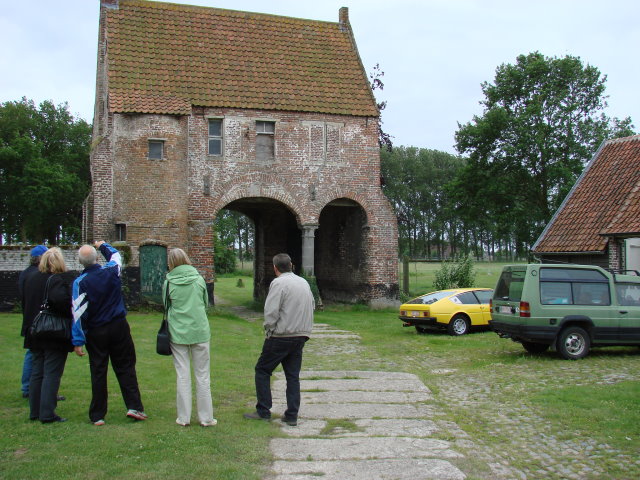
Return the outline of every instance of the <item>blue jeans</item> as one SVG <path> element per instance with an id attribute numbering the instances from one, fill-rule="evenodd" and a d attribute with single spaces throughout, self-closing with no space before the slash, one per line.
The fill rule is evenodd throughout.
<path id="1" fill-rule="evenodd" d="M 28 348 L 25 353 L 21 381 L 21 390 L 23 395 L 29 395 L 29 387 L 30 379 L 32 368 L 32 353 Z"/>
<path id="2" fill-rule="evenodd" d="M 282 417 L 287 420 L 297 420 L 300 403 L 300 386 L 299 375 L 301 368 L 303 347 L 309 337 L 270 337 L 264 341 L 262 352 L 255 367 L 255 379 L 257 399 L 256 410 L 259 415 L 264 418 L 271 418 L 272 397 L 271 393 L 270 380 L 272 373 L 280 363 L 283 368 L 286 379 L 286 391 L 287 409 Z"/>

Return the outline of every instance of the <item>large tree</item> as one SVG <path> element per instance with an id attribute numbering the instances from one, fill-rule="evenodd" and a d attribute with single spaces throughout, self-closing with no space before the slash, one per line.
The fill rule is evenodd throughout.
<path id="1" fill-rule="evenodd" d="M 497 68 L 493 83 L 482 83 L 484 112 L 465 125 L 460 125 L 455 137 L 458 153 L 468 155 L 469 161 L 466 170 L 457 185 L 458 203 L 462 208 L 467 208 L 478 221 L 482 222 L 482 215 L 494 215 L 492 221 L 498 229 L 507 230 L 518 251 L 524 254 L 535 240 L 598 147 L 606 138 L 633 135 L 631 119 L 610 119 L 603 112 L 607 105 L 604 93 L 606 78 L 596 67 L 584 63 L 577 57 L 548 58 L 538 52 L 517 57 L 515 65 L 503 64 Z"/>
<path id="2" fill-rule="evenodd" d="M 70 114 L 66 103 L 56 106 L 50 101 L 41 102 L 38 109 L 33 102 L 25 98 L 17 102 L 10 101 L 0 105 L 0 229 L 6 241 L 45 242 L 55 244 L 61 241 L 80 241 L 82 204 L 90 188 L 89 155 L 91 136 L 91 126 L 81 119 L 76 119 Z"/>

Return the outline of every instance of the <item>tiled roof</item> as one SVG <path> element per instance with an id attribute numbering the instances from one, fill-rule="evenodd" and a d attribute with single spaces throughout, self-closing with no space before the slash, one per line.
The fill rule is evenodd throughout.
<path id="1" fill-rule="evenodd" d="M 378 111 L 348 24 L 316 21 L 257 13 L 138 0 L 119 0 L 119 8 L 106 10 L 109 105 L 110 112 L 123 112 L 181 114 L 189 113 L 191 105 L 200 106 L 242 108 L 328 113 L 361 116 L 379 116 Z"/>
<path id="2" fill-rule="evenodd" d="M 620 235 L 640 233 L 640 135 L 607 141 L 601 148 L 580 178 L 533 248 L 536 253 L 571 252 L 600 252 L 606 248 L 607 240 L 604 235 Z"/>

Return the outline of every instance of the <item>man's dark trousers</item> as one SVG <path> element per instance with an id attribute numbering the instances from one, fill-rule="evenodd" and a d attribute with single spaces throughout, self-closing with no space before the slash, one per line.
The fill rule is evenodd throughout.
<path id="1" fill-rule="evenodd" d="M 126 408 L 142 411 L 144 410 L 141 400 L 135 368 L 136 362 L 135 348 L 130 333 L 129 325 L 125 319 L 116 319 L 104 325 L 90 329 L 87 335 L 86 349 L 89 355 L 92 386 L 92 398 L 89 411 L 90 421 L 95 422 L 105 418 L 107 411 L 107 400 L 108 396 L 107 383 L 107 378 L 109 359 L 119 384 Z"/>
<path id="2" fill-rule="evenodd" d="M 299 337 L 270 337 L 264 341 L 262 352 L 255 367 L 255 379 L 257 399 L 256 409 L 258 414 L 264 418 L 270 418 L 271 414 L 272 400 L 270 381 L 271 374 L 280 363 L 283 368 L 286 379 L 286 392 L 287 408 L 282 419 L 289 420 L 297 420 L 300 403 L 300 385 L 299 376 L 301 368 L 303 347 L 309 337 L 301 336 Z"/>

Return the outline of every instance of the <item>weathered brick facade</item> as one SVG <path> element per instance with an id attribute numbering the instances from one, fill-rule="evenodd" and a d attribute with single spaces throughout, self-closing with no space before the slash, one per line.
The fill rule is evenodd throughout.
<path id="1" fill-rule="evenodd" d="M 328 300 L 357 301 L 397 297 L 397 230 L 395 216 L 380 187 L 380 166 L 377 116 L 336 114 L 261 108 L 235 108 L 192 105 L 190 113 L 121 112 L 109 107 L 109 72 L 105 25 L 105 13 L 119 5 L 112 1 L 102 5 L 96 105 L 94 124 L 94 147 L 91 157 L 93 188 L 85 206 L 85 233 L 87 240 L 100 239 L 115 240 L 126 228 L 126 240 L 133 250 L 132 265 L 137 265 L 137 247 L 147 239 L 161 240 L 171 247 L 185 248 L 196 266 L 209 283 L 213 277 L 213 219 L 224 208 L 240 211 L 253 220 L 256 228 L 255 286 L 257 295 L 264 294 L 272 277 L 271 257 L 282 250 L 290 253 L 298 271 L 315 274 L 321 294 Z M 273 122 L 275 128 L 273 136 L 274 154 L 272 159 L 261 160 L 255 151 L 258 138 L 256 124 L 262 121 Z M 222 120 L 222 155 L 208 154 L 209 118 Z M 163 159 L 149 159 L 149 140 L 163 142 Z"/>

